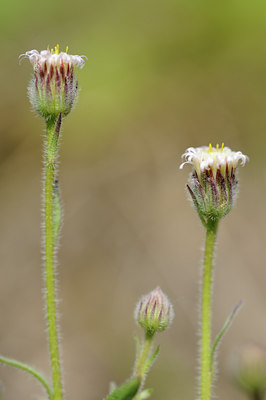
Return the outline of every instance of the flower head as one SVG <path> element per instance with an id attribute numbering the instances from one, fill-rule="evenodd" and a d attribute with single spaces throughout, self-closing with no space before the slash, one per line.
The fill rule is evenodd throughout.
<path id="1" fill-rule="evenodd" d="M 173 308 L 166 295 L 162 291 L 159 286 L 157 288 L 148 294 L 142 297 L 138 304 L 135 311 L 135 315 L 136 319 L 140 326 L 144 328 L 147 334 L 152 335 L 157 332 L 163 331 L 169 326 L 172 321 L 174 315 Z"/>
<path id="2" fill-rule="evenodd" d="M 45 118 L 57 117 L 60 113 L 64 116 L 70 112 L 76 98 L 78 85 L 74 75 L 74 68 L 78 66 L 82 68 L 85 65 L 84 56 L 72 55 L 68 54 L 68 48 L 66 48 L 66 52 L 59 52 L 59 44 L 53 49 L 49 50 L 49 49 L 38 52 L 37 50 L 28 51 L 20 56 L 20 59 L 28 58 L 33 66 L 34 76 L 29 86 L 29 96 L 31 103 L 36 111 L 37 111 Z"/>
<path id="3" fill-rule="evenodd" d="M 226 148 L 223 143 L 220 149 L 218 143 L 215 149 L 210 143 L 209 146 L 210 147 L 204 146 L 196 148 L 190 147 L 186 151 L 182 156 L 185 160 L 180 166 L 181 170 L 185 164 L 192 164 L 196 171 L 199 178 L 203 172 L 207 170 L 211 170 L 215 178 L 218 170 L 225 177 L 226 173 L 230 174 L 240 163 L 243 167 L 248 160 L 248 157 L 241 152 L 240 151 L 236 152 L 227 147 Z"/>
<path id="4" fill-rule="evenodd" d="M 236 176 L 236 170 L 240 163 L 243 167 L 248 160 L 248 157 L 239 151 L 235 152 L 222 144 L 221 149 L 218 144 L 214 149 L 210 143 L 209 147 L 205 146 L 196 148 L 188 148 L 182 157 L 185 161 L 180 166 L 181 170 L 185 164 L 192 164 L 193 170 L 187 188 L 196 209 L 203 223 L 206 223 L 208 219 L 219 219 L 227 214 L 231 209 L 236 199 L 238 182 Z"/>

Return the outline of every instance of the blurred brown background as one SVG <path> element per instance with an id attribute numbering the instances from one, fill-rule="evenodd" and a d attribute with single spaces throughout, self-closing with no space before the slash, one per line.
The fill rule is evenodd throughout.
<path id="1" fill-rule="evenodd" d="M 241 344 L 250 339 L 266 344 L 265 192 L 266 96 L 266 3 L 260 1 L 226 0 L 222 2 L 183 0 L 89 0 L 36 2 L 32 0 L 3 0 L 0 13 L 1 46 L 0 103 L 1 120 L 0 149 L 0 353 L 38 366 L 45 374 L 49 371 L 43 312 L 40 245 L 40 189 L 43 122 L 31 112 L 27 96 L 27 85 L 32 72 L 29 62 L 18 63 L 18 55 L 32 49 L 40 50 L 58 43 L 64 48 L 68 45 L 71 53 L 88 55 L 85 68 L 77 72 L 81 90 L 77 107 L 64 123 L 60 153 L 60 178 L 65 215 L 59 254 L 62 342 L 67 399 L 100 400 L 107 394 L 110 380 L 120 383 L 131 374 L 135 352 L 134 335 L 142 333 L 133 320 L 133 311 L 138 298 L 158 285 L 167 293 L 175 308 L 175 318 L 172 328 L 156 338 L 161 347 L 160 354 L 147 380 L 147 387 L 154 387 L 153 400 L 186 400 L 195 399 L 198 319 L 197 312 L 199 267 L 205 233 L 187 200 L 184 188 L 190 168 L 179 171 L 180 157 L 187 147 L 221 143 L 249 155 L 250 163 L 240 171 L 240 193 L 237 206 L 220 225 L 215 278 L 213 318 L 213 333 L 217 333 L 234 304 L 241 298 L 246 302 L 220 347 L 219 362 L 220 375 L 215 388 L 218 398 L 240 400 L 246 397 L 231 384 L 230 360 Z M 9 367 L 0 367 L 2 400 L 27 400 L 41 398 L 41 390 L 33 379 Z"/>

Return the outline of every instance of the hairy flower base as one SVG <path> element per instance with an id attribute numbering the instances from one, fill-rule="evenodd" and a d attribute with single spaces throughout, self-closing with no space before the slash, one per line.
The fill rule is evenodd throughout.
<path id="1" fill-rule="evenodd" d="M 74 55 L 70 55 L 65 52 L 59 52 L 59 46 L 57 45 L 54 50 L 44 50 L 39 53 L 37 50 L 32 50 L 21 55 L 21 59 L 26 58 L 32 63 L 34 71 L 34 76 L 29 85 L 28 91 L 30 100 L 33 107 L 40 115 L 46 118 L 56 117 L 60 114 L 65 117 L 71 110 L 76 99 L 78 84 L 74 74 L 74 67 L 78 66 L 83 68 L 84 62 L 83 56 Z"/>
<path id="2" fill-rule="evenodd" d="M 50 72 L 45 75 L 34 72 L 34 77 L 30 82 L 28 90 L 30 100 L 34 109 L 44 117 L 57 116 L 61 113 L 64 116 L 70 113 L 75 101 L 78 87 L 78 83 L 74 76 L 74 75 L 72 70 L 68 75 L 59 74 L 57 67 L 53 73 L 53 67 L 51 67 Z"/>
<path id="3" fill-rule="evenodd" d="M 201 218 L 206 222 L 210 219 L 214 220 L 219 219 L 227 215 L 233 206 L 236 200 L 238 182 L 236 178 L 234 169 L 232 169 L 229 175 L 228 168 L 224 177 L 219 168 L 216 172 L 216 176 L 213 175 L 212 170 L 208 170 L 202 173 L 200 180 L 196 171 L 193 172 L 187 185 L 187 188 L 195 207 Z"/>

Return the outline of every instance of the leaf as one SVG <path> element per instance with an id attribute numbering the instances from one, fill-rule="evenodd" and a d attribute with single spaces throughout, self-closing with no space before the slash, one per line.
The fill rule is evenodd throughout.
<path id="1" fill-rule="evenodd" d="M 43 386 L 47 392 L 49 399 L 52 400 L 53 398 L 53 391 L 45 377 L 39 372 L 34 368 L 26 364 L 13 359 L 8 358 L 1 355 L 0 356 L 0 363 L 21 369 L 22 370 L 27 372 L 36 378 Z"/>
<path id="2" fill-rule="evenodd" d="M 159 352 L 159 346 L 157 346 L 156 350 L 154 352 L 148 360 L 146 361 L 144 369 L 145 373 L 146 374 L 150 368 L 153 362 L 157 356 Z"/>
<path id="3" fill-rule="evenodd" d="M 135 378 L 131 380 L 126 382 L 116 389 L 108 396 L 104 399 L 107 400 L 131 400 L 136 394 L 138 390 L 140 385 L 140 380 L 137 378 Z"/>
<path id="4" fill-rule="evenodd" d="M 154 361 L 157 356 L 159 352 L 159 346 L 157 346 L 156 350 L 154 352 L 151 357 L 150 357 L 148 361 L 149 365 Z"/>
<path id="5" fill-rule="evenodd" d="M 153 389 L 147 389 L 143 390 L 140 394 L 137 395 L 135 400 L 144 400 L 148 399 L 151 395 L 153 391 Z"/>
<path id="6" fill-rule="evenodd" d="M 211 350 L 210 369 L 211 373 L 213 373 L 213 365 L 215 352 L 217 348 L 217 347 L 221 341 L 221 340 L 227 331 L 231 324 L 238 310 L 239 310 L 243 303 L 241 299 L 234 307 L 233 309 L 227 318 L 222 328 L 218 334 L 215 339 Z"/>

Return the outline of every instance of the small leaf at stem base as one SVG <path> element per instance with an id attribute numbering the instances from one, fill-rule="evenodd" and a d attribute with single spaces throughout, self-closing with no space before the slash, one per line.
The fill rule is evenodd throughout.
<path id="1" fill-rule="evenodd" d="M 107 400 L 131 400 L 136 394 L 138 390 L 140 385 L 140 380 L 137 378 L 135 378 L 131 380 L 126 382 L 116 389 L 108 396 L 104 399 Z"/>

